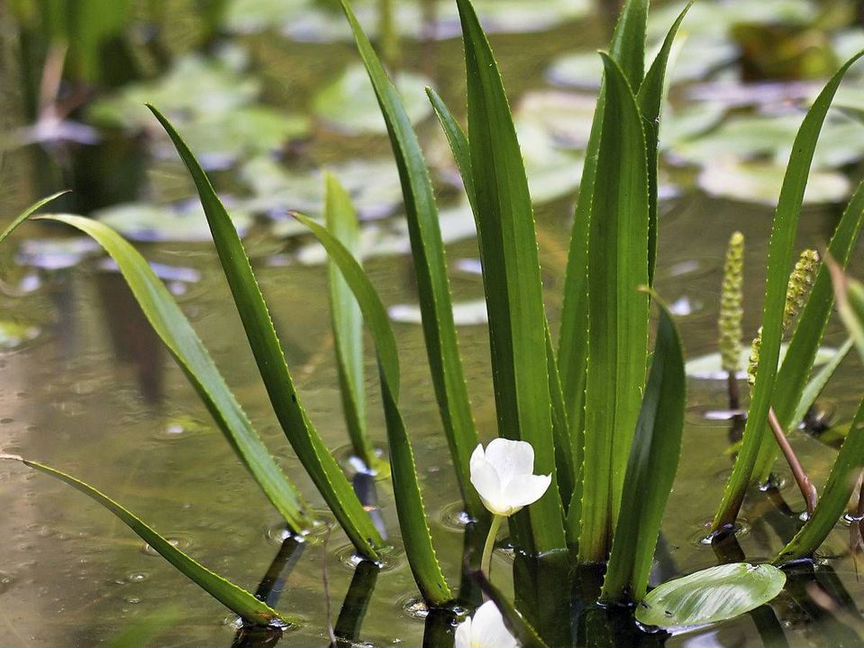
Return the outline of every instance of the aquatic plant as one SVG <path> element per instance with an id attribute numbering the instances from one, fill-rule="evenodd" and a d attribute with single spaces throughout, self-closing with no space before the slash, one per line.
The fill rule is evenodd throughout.
<path id="1" fill-rule="evenodd" d="M 485 289 L 499 439 L 482 448 L 472 414 L 457 337 L 435 194 L 420 144 L 398 92 L 347 1 L 340 0 L 386 122 L 401 181 L 433 389 L 466 512 L 489 539 L 479 571 L 472 546 L 466 553 L 466 572 L 481 586 L 522 646 L 542 646 L 553 629 L 522 599 L 523 614 L 488 581 L 489 559 L 503 514 L 508 517 L 511 542 L 523 558 L 565 562 L 555 576 L 570 575 L 570 555 L 579 566 L 606 568 L 597 597 L 604 603 L 636 604 L 646 623 L 670 625 L 645 611 L 655 606 L 677 623 L 712 622 L 741 614 L 771 599 L 783 585 L 783 576 L 773 566 L 739 563 L 692 574 L 648 592 L 650 570 L 681 450 L 686 390 L 682 345 L 671 315 L 652 289 L 657 259 L 658 215 L 657 153 L 666 66 L 686 9 L 676 19 L 653 62 L 645 71 L 646 0 L 627 0 L 608 53 L 600 54 L 605 75 L 591 133 L 571 238 L 560 330 L 555 343 L 545 307 L 531 196 L 499 66 L 470 0 L 457 0 L 463 35 L 467 80 L 467 133 L 435 91 L 427 91 L 457 163 L 476 222 Z M 355 451 L 369 468 L 377 459 L 365 433 L 360 324 L 368 327 L 375 345 L 396 510 L 407 559 L 420 592 L 429 607 L 449 607 L 455 598 L 433 546 L 412 444 L 400 400 L 401 367 L 395 337 L 382 301 L 356 256 L 356 218 L 347 193 L 332 176 L 327 181 L 326 227 L 298 213 L 297 217 L 326 249 L 331 261 L 331 300 L 343 407 Z M 841 79 L 860 54 L 841 68 L 813 105 L 799 133 L 776 214 L 770 250 L 766 305 L 753 396 L 741 450 L 712 529 L 719 532 L 734 523 L 761 454 L 774 452 L 766 421 L 773 410 L 786 431 L 814 391 L 807 382 L 831 310 L 829 269 L 821 265 L 805 304 L 797 288 L 790 303 L 802 307 L 786 358 L 778 370 L 779 352 L 790 293 L 787 282 L 800 210 L 818 133 Z M 195 183 L 223 270 L 270 401 L 286 437 L 315 486 L 361 557 L 379 561 L 387 543 L 306 413 L 240 235 L 198 160 L 168 119 L 151 106 Z M 107 226 L 73 215 L 41 217 L 75 227 L 97 240 L 115 260 L 152 326 L 183 368 L 237 453 L 294 532 L 303 533 L 312 521 L 298 490 L 281 474 L 180 309 L 137 251 Z M 778 562 L 815 550 L 857 467 L 858 435 L 850 435 L 827 490 L 797 542 L 778 556 Z M 848 262 L 864 217 L 860 188 L 839 224 L 829 251 L 841 266 Z M 231 599 L 207 582 L 210 576 L 166 548 L 163 556 L 250 622 L 270 621 L 239 593 Z M 503 482 L 517 474 L 530 481 L 531 492 L 514 497 Z M 108 506 L 138 533 L 160 543 L 153 530 L 134 522 L 116 506 Z M 496 456 L 499 448 L 515 450 L 506 476 Z M 711 599 L 710 615 L 692 615 L 692 602 Z M 712 599 L 732 580 L 737 596 Z M 649 343 L 654 308 L 659 312 L 655 346 Z M 1 239 L 43 205 L 38 205 L 17 219 Z M 491 472 L 505 491 L 501 502 Z"/>

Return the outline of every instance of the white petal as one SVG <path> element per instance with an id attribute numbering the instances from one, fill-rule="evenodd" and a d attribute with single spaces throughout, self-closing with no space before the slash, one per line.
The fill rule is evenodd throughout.
<path id="1" fill-rule="evenodd" d="M 486 508 L 496 515 L 509 515 L 509 507 L 503 494 L 500 481 L 496 472 L 490 463 L 481 457 L 476 460 L 472 460 L 470 468 L 470 479 L 472 484 L 477 491 Z"/>
<path id="2" fill-rule="evenodd" d="M 507 484 L 504 490 L 504 498 L 511 507 L 520 508 L 532 504 L 540 499 L 548 489 L 551 483 L 551 475 L 522 475 L 517 477 Z"/>
<path id="3" fill-rule="evenodd" d="M 470 616 L 457 626 L 455 633 L 455 639 L 454 648 L 471 648 L 471 641 L 472 619 Z"/>
<path id="4" fill-rule="evenodd" d="M 494 602 L 488 600 L 474 613 L 471 636 L 474 641 L 474 646 L 485 648 L 517 648 L 518 644 L 506 627 L 501 614 Z"/>
<path id="5" fill-rule="evenodd" d="M 530 443 L 499 438 L 489 442 L 485 452 L 486 460 L 493 465 L 504 487 L 510 480 L 519 475 L 529 475 L 533 473 L 534 459 L 534 450 Z"/>
<path id="6" fill-rule="evenodd" d="M 472 453 L 469 464 L 472 468 L 476 461 L 477 462 L 481 461 L 485 461 L 485 453 L 482 444 L 478 444 L 474 451 Z"/>

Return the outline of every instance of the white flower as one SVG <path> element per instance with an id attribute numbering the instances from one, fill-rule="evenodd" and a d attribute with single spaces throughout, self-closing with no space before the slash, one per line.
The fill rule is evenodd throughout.
<path id="1" fill-rule="evenodd" d="M 477 609 L 473 617 L 468 617 L 456 628 L 454 648 L 518 648 L 519 644 L 506 628 L 501 614 L 496 605 L 491 601 L 487 601 Z"/>
<path id="2" fill-rule="evenodd" d="M 470 458 L 470 479 L 487 509 L 494 514 L 500 516 L 510 516 L 541 498 L 551 484 L 551 475 L 533 475 L 534 451 L 530 443 L 499 438 L 490 442 L 484 452 L 482 445 L 478 445 Z"/>

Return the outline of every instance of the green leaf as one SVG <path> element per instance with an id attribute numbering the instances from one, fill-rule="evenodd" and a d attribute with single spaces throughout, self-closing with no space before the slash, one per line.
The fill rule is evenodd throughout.
<path id="1" fill-rule="evenodd" d="M 785 573 L 770 565 L 752 565 L 745 563 L 732 563 L 706 569 L 684 577 L 666 582 L 650 592 L 638 606 L 635 615 L 637 620 L 644 625 L 667 628 L 701 626 L 734 618 L 767 603 L 776 597 L 783 588 L 786 578 Z"/>
<path id="2" fill-rule="evenodd" d="M 298 490 L 284 475 L 266 448 L 189 322 L 167 289 L 158 278 L 145 260 L 129 243 L 108 227 L 91 219 L 69 215 L 39 216 L 39 218 L 63 223 L 78 229 L 96 240 L 115 261 L 147 319 L 181 367 L 233 448 L 274 506 L 294 530 L 301 531 L 309 526 L 310 520 Z M 13 228 L 22 222 L 19 218 L 0 238 L 1 243 Z"/>
<path id="3" fill-rule="evenodd" d="M 674 22 L 638 90 L 637 97 L 644 124 L 648 165 L 649 201 L 648 255 L 649 269 L 649 285 L 653 284 L 654 269 L 656 264 L 657 247 L 658 193 L 658 158 L 660 121 L 664 96 L 664 85 L 669 58 L 680 26 L 695 0 L 690 0 Z"/>
<path id="4" fill-rule="evenodd" d="M 329 267 L 331 318 L 343 410 L 347 428 L 354 452 L 371 470 L 376 462 L 375 451 L 368 437 L 366 419 L 366 403 L 363 356 L 363 318 L 358 304 L 336 265 L 331 260 Z M 357 214 L 346 191 L 329 173 L 326 177 L 326 195 L 325 220 L 327 227 L 355 259 L 358 258 L 359 242 L 359 224 Z"/>
<path id="5" fill-rule="evenodd" d="M 802 395 L 807 381 L 818 358 L 819 347 L 832 312 L 834 303 L 830 271 L 826 264 L 821 264 L 806 304 L 800 316 L 787 352 L 778 372 L 773 398 L 773 406 L 783 429 L 788 432 L 797 428 L 809 408 L 800 410 L 812 396 L 811 405 L 843 358 L 834 356 L 832 367 L 826 368 L 820 375 L 824 380 L 820 386 L 816 382 L 807 389 L 809 393 Z M 859 239 L 864 220 L 864 182 L 857 189 L 836 228 L 827 252 L 843 269 L 847 266 Z M 753 472 L 757 481 L 766 481 L 777 457 L 777 447 L 772 435 L 764 435 Z"/>
<path id="6" fill-rule="evenodd" d="M 557 360 L 547 320 L 546 325 L 546 341 L 547 367 L 552 408 L 552 421 L 555 446 L 556 472 L 563 506 L 566 510 L 575 496 L 577 504 L 581 501 L 581 480 L 577 473 L 581 472 L 582 439 L 573 436 L 569 423 L 566 404 L 564 400 Z M 478 208 L 473 175 L 471 167 L 470 148 L 466 135 L 443 100 L 431 88 L 427 88 L 427 93 L 447 138 L 455 160 L 459 169 L 478 229 L 481 230 L 481 216 Z M 488 316 L 484 307 L 484 314 Z M 580 490 L 576 492 L 577 485 Z"/>
<path id="7" fill-rule="evenodd" d="M 829 257 L 828 264 L 832 274 L 832 281 L 841 318 L 861 356 L 864 361 L 864 286 L 859 282 L 847 277 L 839 266 Z"/>
<path id="8" fill-rule="evenodd" d="M 499 433 L 503 437 L 530 442 L 535 451 L 535 468 L 540 473 L 553 475 L 552 485 L 540 501 L 510 519 L 516 541 L 527 551 L 539 553 L 564 547 L 563 512 L 556 479 L 553 433 L 545 333 L 545 314 L 533 212 L 523 163 L 510 110 L 497 63 L 470 0 L 458 0 L 462 25 L 468 82 L 468 115 L 471 167 L 475 189 L 479 236 L 489 317 L 493 372 Z"/>
<path id="9" fill-rule="evenodd" d="M 379 365 L 384 406 L 395 501 L 407 557 L 416 581 L 424 599 L 432 605 L 441 606 L 451 601 L 452 597 L 434 550 L 416 468 L 414 453 L 406 431 L 399 404 L 401 374 L 395 339 L 386 311 L 377 293 L 363 270 L 347 249 L 326 229 L 314 221 L 301 215 L 295 217 L 308 227 L 326 249 L 333 263 L 337 265 L 360 307 L 375 341 Z"/>
<path id="10" fill-rule="evenodd" d="M 629 597 L 640 602 L 646 593 L 662 519 L 675 478 L 681 451 L 686 395 L 686 380 L 681 342 L 670 313 L 661 305 L 660 319 L 651 369 L 627 468 L 621 511 L 619 516 L 601 598 L 607 601 L 620 601 Z"/>
<path id="11" fill-rule="evenodd" d="M 754 468 L 761 445 L 767 433 L 767 420 L 769 408 L 773 405 L 779 353 L 783 332 L 783 316 L 788 278 L 794 259 L 794 248 L 807 180 L 820 133 L 835 94 L 847 71 L 864 53 L 863 51 L 845 63 L 828 83 L 814 103 L 803 122 L 795 141 L 775 216 L 769 248 L 768 273 L 763 320 L 763 337 L 757 374 L 743 439 L 743 443 L 712 525 L 714 531 L 734 523 L 744 499 L 746 490 L 752 480 Z"/>
<path id="12" fill-rule="evenodd" d="M 378 550 L 384 543 L 371 518 L 362 506 L 350 483 L 329 451 L 302 406 L 287 365 L 282 347 L 274 329 L 270 314 L 241 241 L 227 212 L 215 192 L 207 176 L 170 122 L 155 108 L 149 107 L 168 133 L 194 180 L 212 232 L 216 248 L 265 386 L 278 419 L 295 452 L 336 518 L 358 551 L 372 559 L 378 559 Z"/>
<path id="13" fill-rule="evenodd" d="M 356 43 L 367 70 L 387 125 L 402 184 L 423 322 L 424 335 L 433 384 L 463 500 L 470 515 L 479 520 L 488 519 L 488 514 L 470 483 L 469 455 L 480 442 L 472 415 L 452 310 L 452 304 L 445 253 L 434 194 L 426 162 L 402 100 L 357 20 L 347 0 L 342 0 L 342 6 L 353 31 Z"/>
<path id="14" fill-rule="evenodd" d="M 116 516 L 141 538 L 180 572 L 195 583 L 215 599 L 250 623 L 264 625 L 279 621 L 285 622 L 284 617 L 248 592 L 208 569 L 177 548 L 169 541 L 128 510 L 93 487 L 65 473 L 43 464 L 12 455 L 0 454 L 0 460 L 16 460 L 33 469 L 61 480 L 91 498 Z"/>
<path id="15" fill-rule="evenodd" d="M 582 519 L 579 547 L 580 560 L 587 562 L 605 562 L 621 504 L 623 483 L 640 409 L 647 365 L 649 314 L 649 296 L 638 288 L 648 283 L 648 253 L 649 199 L 644 135 L 636 100 L 620 67 L 608 55 L 603 55 L 606 68 L 606 98 L 596 177 L 597 190 L 592 207 L 588 267 L 590 320 L 586 385 L 585 450 Z"/>
<path id="16" fill-rule="evenodd" d="M 864 401 L 862 401 L 832 468 L 824 490 L 812 515 L 791 541 L 775 558 L 775 563 L 782 563 L 811 556 L 826 539 L 845 511 L 856 487 L 857 481 L 864 465 Z"/>
<path id="17" fill-rule="evenodd" d="M 852 339 L 848 339 L 836 352 L 831 358 L 813 377 L 807 384 L 801 393 L 800 398 L 791 419 L 792 425 L 783 426 L 787 433 L 799 425 L 804 419 L 840 365 L 844 361 L 854 344 Z"/>
<path id="18" fill-rule="evenodd" d="M 589 139 L 571 235 L 564 289 L 558 348 L 558 361 L 564 401 L 568 408 L 568 415 L 574 446 L 584 446 L 585 414 L 585 392 L 587 376 L 589 316 L 588 255 L 592 209 L 598 188 L 596 181 L 598 156 L 601 143 L 606 99 L 606 79 L 602 83 Z M 614 32 L 610 51 L 613 58 L 626 67 L 631 77 L 631 88 L 641 85 L 644 66 L 644 50 L 648 5 L 647 0 L 628 0 Z M 579 508 L 572 508 L 567 521 L 568 543 L 576 545 L 580 534 L 581 516 L 573 515 Z"/>
<path id="19" fill-rule="evenodd" d="M 38 201 L 26 209 L 14 219 L 10 225 L 0 235 L 0 245 L 21 225 L 42 208 L 68 192 L 64 191 L 57 193 Z"/>

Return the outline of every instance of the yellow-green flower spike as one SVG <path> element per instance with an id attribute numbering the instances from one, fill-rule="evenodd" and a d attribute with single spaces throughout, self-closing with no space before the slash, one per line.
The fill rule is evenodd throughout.
<path id="1" fill-rule="evenodd" d="M 814 283 L 820 260 L 818 253 L 814 250 L 809 249 L 802 252 L 789 280 L 783 322 L 784 332 L 788 332 L 795 319 L 803 308 Z M 752 387 L 755 382 L 755 377 L 759 362 L 759 355 L 762 339 L 762 329 L 761 326 L 753 342 L 748 370 L 748 381 Z"/>
<path id="2" fill-rule="evenodd" d="M 784 331 L 788 332 L 795 319 L 803 308 L 814 283 L 820 260 L 818 253 L 813 249 L 803 251 L 790 277 L 787 292 L 783 323 Z"/>
<path id="3" fill-rule="evenodd" d="M 762 327 L 760 327 L 752 343 L 747 373 L 748 375 L 748 382 L 751 387 L 755 385 L 756 375 L 759 363 L 763 332 Z"/>
<path id="4" fill-rule="evenodd" d="M 738 370 L 738 365 L 741 349 L 743 306 L 743 289 L 744 237 L 742 233 L 736 231 L 731 237 L 727 248 L 721 294 L 720 312 L 718 321 L 719 337 L 719 349 L 721 354 L 723 370 L 734 375 Z"/>

